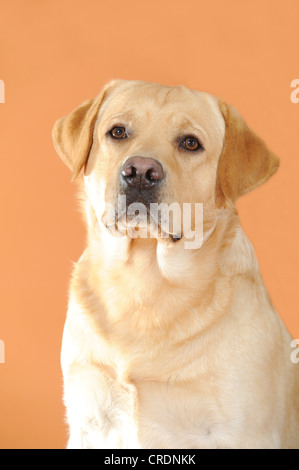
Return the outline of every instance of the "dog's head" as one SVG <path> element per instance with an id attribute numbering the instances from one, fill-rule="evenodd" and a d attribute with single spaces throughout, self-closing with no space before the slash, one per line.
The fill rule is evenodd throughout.
<path id="1" fill-rule="evenodd" d="M 191 90 L 183 86 L 169 87 L 147 82 L 116 80 L 107 84 L 97 97 L 87 101 L 68 115 L 56 121 L 53 132 L 54 143 L 58 154 L 71 169 L 75 179 L 84 169 L 84 183 L 87 196 L 99 222 L 103 222 L 107 226 L 122 225 L 125 216 L 126 224 L 133 218 L 138 210 L 139 224 L 148 226 L 151 205 L 164 204 L 170 207 L 174 202 L 182 208 L 184 203 L 202 203 L 210 217 L 220 209 L 232 205 L 238 198 L 266 181 L 277 170 L 279 163 L 278 158 L 269 151 L 263 142 L 246 124 L 241 116 L 234 108 L 215 97 L 203 92 Z M 155 221 L 162 231 L 166 231 L 162 211 Z M 172 222 L 168 222 L 168 231 L 177 240 L 174 228 L 175 222 L 173 215 Z M 140 214 L 140 205 L 146 209 L 144 214 Z"/>

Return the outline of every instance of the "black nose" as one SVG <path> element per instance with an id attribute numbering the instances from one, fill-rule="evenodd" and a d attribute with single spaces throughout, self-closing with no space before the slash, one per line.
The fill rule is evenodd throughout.
<path id="1" fill-rule="evenodd" d="M 139 190 L 148 189 L 154 186 L 158 183 L 164 178 L 164 174 L 162 166 L 158 161 L 152 158 L 135 156 L 137 157 L 131 157 L 126 161 L 122 167 L 121 172 L 122 178 L 127 184 L 129 186 L 139 189 Z"/>

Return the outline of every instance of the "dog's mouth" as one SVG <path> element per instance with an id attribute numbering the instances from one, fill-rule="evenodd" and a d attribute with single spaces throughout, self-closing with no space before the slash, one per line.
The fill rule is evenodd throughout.
<path id="1" fill-rule="evenodd" d="M 207 216 L 204 222 L 203 213 L 203 203 L 180 203 L 173 201 L 168 203 L 164 202 L 152 202 L 144 204 L 136 200 L 130 204 L 127 203 L 125 196 L 118 195 L 118 204 L 113 205 L 106 203 L 104 212 L 98 220 L 111 234 L 117 237 L 127 236 L 132 239 L 137 238 L 151 238 L 161 241 L 174 243 L 178 242 L 184 238 L 184 248 L 189 249 L 199 249 L 204 242 L 210 235 L 213 231 L 217 220 L 213 215 L 213 211 L 209 217 L 206 211 Z"/>
<path id="2" fill-rule="evenodd" d="M 148 209 L 144 210 L 133 207 L 129 207 L 121 211 L 113 210 L 105 210 L 101 219 L 102 223 L 111 234 L 117 236 L 127 236 L 130 238 L 143 238 L 164 239 L 168 239 L 172 242 L 177 242 L 183 238 L 182 230 L 178 223 L 176 225 L 173 220 L 168 218 L 163 218 L 163 214 L 156 214 Z"/>

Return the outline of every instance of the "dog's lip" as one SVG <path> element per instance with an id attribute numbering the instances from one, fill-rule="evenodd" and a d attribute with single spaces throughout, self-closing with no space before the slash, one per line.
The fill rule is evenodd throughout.
<path id="1" fill-rule="evenodd" d="M 115 213 L 115 221 L 110 223 L 106 220 L 104 220 L 104 214 L 102 217 L 101 221 L 107 230 L 112 230 L 121 231 L 118 229 L 122 229 L 126 230 L 130 225 L 130 221 L 127 220 L 127 213 L 128 212 L 124 211 L 120 213 Z M 170 231 L 165 230 L 162 225 L 158 222 L 151 216 L 151 223 L 153 223 L 154 232 L 149 233 L 155 233 L 155 236 L 152 238 L 161 238 L 165 239 L 170 238 L 174 242 L 180 241 L 183 237 L 183 233 L 174 233 Z M 150 223 L 146 220 L 140 220 L 138 225 L 141 229 L 145 229 L 149 231 L 150 227 Z"/>

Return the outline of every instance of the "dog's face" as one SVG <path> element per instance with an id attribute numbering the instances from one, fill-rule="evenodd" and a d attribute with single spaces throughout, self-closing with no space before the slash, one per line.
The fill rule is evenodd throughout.
<path id="1" fill-rule="evenodd" d="M 104 88 L 98 97 L 85 103 L 70 114 L 57 122 L 54 128 L 54 139 L 56 150 L 77 176 L 84 166 L 84 182 L 87 196 L 95 212 L 98 221 L 108 226 L 122 223 L 126 212 L 126 222 L 135 215 L 135 209 L 141 204 L 147 212 L 143 216 L 139 211 L 139 224 L 148 225 L 151 204 L 178 204 L 182 209 L 183 203 L 191 203 L 191 208 L 197 203 L 203 203 L 207 222 L 227 203 L 234 202 L 238 197 L 265 181 L 277 168 L 278 160 L 255 134 L 249 130 L 242 118 L 235 110 L 207 93 L 190 90 L 182 86 L 169 87 L 147 82 L 119 80 L 111 82 Z M 168 226 L 168 232 L 175 236 L 173 219 Z M 163 230 L 163 216 L 157 222 Z M 125 203 L 120 205 L 119 195 Z M 134 207 L 128 215 L 128 207 Z"/>
<path id="2" fill-rule="evenodd" d="M 86 190 L 99 217 L 103 217 L 108 226 L 113 218 L 113 211 L 107 211 L 107 207 L 114 208 L 115 212 L 119 212 L 119 195 L 125 196 L 126 208 L 133 204 L 133 209 L 138 207 L 137 203 L 143 204 L 149 214 L 150 204 L 178 204 L 199 202 L 208 203 L 213 200 L 218 161 L 222 150 L 225 128 L 224 120 L 215 99 L 204 93 L 190 91 L 184 87 L 173 88 L 139 82 L 125 82 L 114 89 L 102 105 L 94 128 L 93 143 L 85 170 L 85 182 Z M 146 222 L 139 211 L 139 225 Z M 172 230 L 171 220 L 166 230 Z M 100 203 L 105 200 L 105 211 Z M 123 214 L 117 213 L 119 220 Z M 125 219 L 130 219 L 130 213 Z"/>

